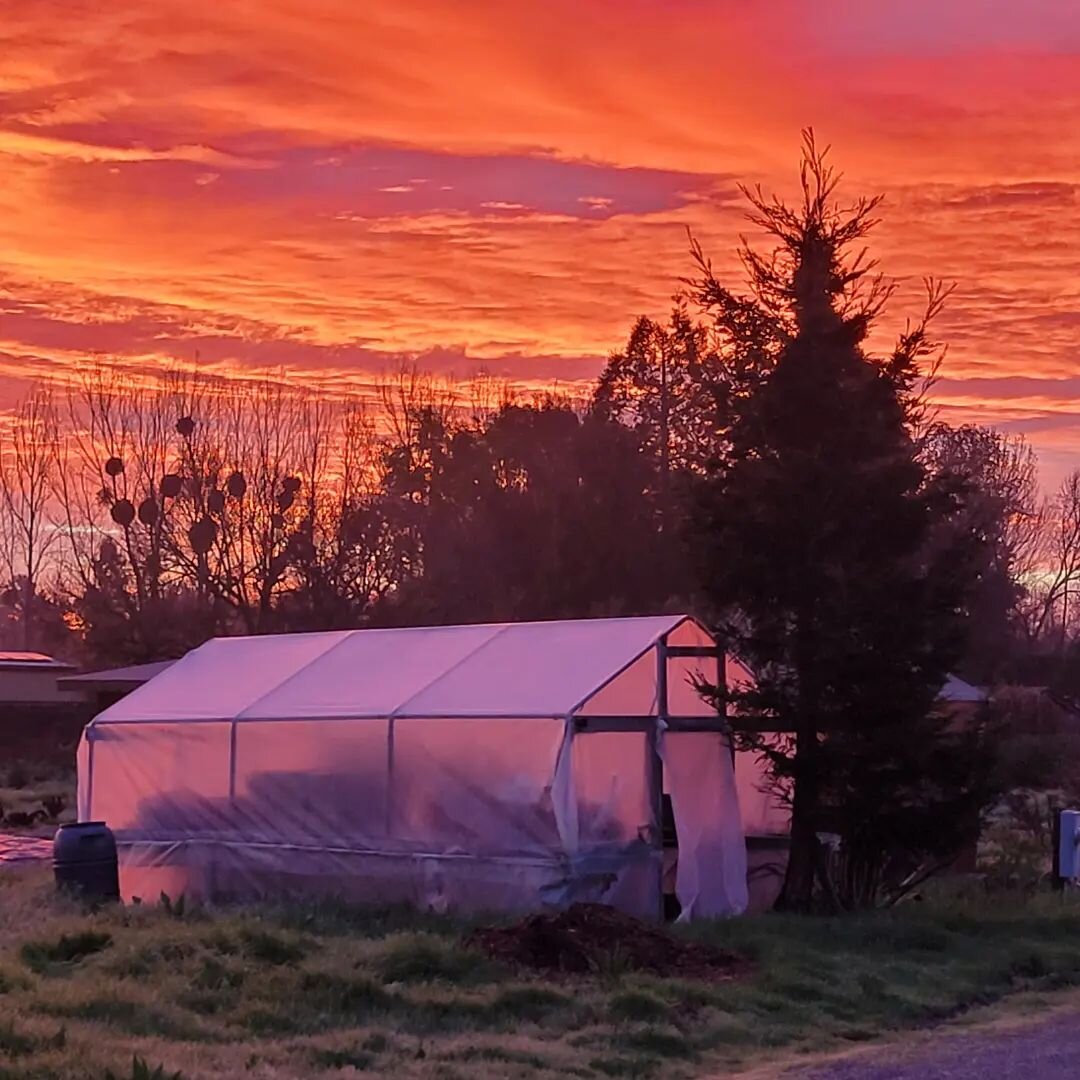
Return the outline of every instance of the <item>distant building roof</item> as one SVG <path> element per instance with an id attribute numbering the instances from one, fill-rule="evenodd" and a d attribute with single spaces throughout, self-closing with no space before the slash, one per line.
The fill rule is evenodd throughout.
<path id="1" fill-rule="evenodd" d="M 144 684 L 173 665 L 176 660 L 166 660 L 138 665 L 133 665 L 112 669 L 84 673 L 65 677 L 59 680 L 59 685 L 62 690 L 109 691 L 120 691 L 134 689 Z"/>
<path id="2" fill-rule="evenodd" d="M 0 651 L 0 669 L 57 669 L 70 670 L 75 666 L 41 653 L 26 651 Z"/>
<path id="3" fill-rule="evenodd" d="M 950 674 L 947 679 L 939 695 L 939 700 L 960 703 L 973 703 L 986 701 L 989 696 L 986 691 Z"/>

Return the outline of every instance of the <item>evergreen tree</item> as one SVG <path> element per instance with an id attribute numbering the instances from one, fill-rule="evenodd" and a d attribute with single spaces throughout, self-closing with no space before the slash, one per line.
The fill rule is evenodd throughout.
<path id="1" fill-rule="evenodd" d="M 862 199 L 847 207 L 835 200 L 836 175 L 807 133 L 802 164 L 802 204 L 796 208 L 749 190 L 753 222 L 778 242 L 767 256 L 743 246 L 752 296 L 738 297 L 719 284 L 699 251 L 698 299 L 713 316 L 719 368 L 711 374 L 719 440 L 708 477 L 702 481 L 690 527 L 706 599 L 726 620 L 729 644 L 755 672 L 757 684 L 732 701 L 745 745 L 768 757 L 773 783 L 791 799 L 792 821 L 790 858 L 779 907 L 807 911 L 821 885 L 834 904 L 857 906 L 873 902 L 918 864 L 953 851 L 984 793 L 977 731 L 955 730 L 934 703 L 962 648 L 962 619 L 979 568 L 979 535 L 958 525 L 963 486 L 927 474 L 911 430 L 921 416 L 923 381 L 938 350 L 926 331 L 946 292 L 930 283 L 927 313 L 884 359 L 867 353 L 866 337 L 890 290 L 861 253 L 851 251 L 874 225 L 879 199 Z M 840 834 L 843 870 L 838 880 L 828 875 L 819 833 Z"/>

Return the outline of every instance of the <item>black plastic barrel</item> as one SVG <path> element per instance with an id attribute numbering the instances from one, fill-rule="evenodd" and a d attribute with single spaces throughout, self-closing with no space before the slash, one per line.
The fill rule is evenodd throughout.
<path id="1" fill-rule="evenodd" d="M 61 826 L 55 835 L 53 846 L 53 863 L 55 880 L 58 887 L 90 900 L 119 900 L 118 864 L 115 837 L 103 821 L 65 824 Z"/>

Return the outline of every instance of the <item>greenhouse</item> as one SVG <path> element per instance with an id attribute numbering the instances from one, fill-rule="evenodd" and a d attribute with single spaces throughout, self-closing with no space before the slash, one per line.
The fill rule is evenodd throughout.
<path id="1" fill-rule="evenodd" d="M 103 820 L 116 832 L 124 898 L 171 896 L 238 898 L 326 894 L 351 901 L 412 904 L 430 910 L 534 910 L 596 900 L 644 917 L 660 917 L 663 903 L 665 806 L 670 807 L 678 848 L 673 884 L 683 919 L 737 914 L 747 906 L 746 853 L 731 749 L 724 722 L 696 690 L 697 681 L 720 682 L 727 663 L 705 628 L 687 616 L 330 632 L 212 639 L 100 714 L 86 729 L 79 750 L 79 820 Z"/>

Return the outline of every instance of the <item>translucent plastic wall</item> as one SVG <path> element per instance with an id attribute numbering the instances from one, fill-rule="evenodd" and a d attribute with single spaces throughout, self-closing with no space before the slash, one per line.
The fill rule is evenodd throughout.
<path id="1" fill-rule="evenodd" d="M 539 894 L 557 900 L 569 870 L 558 821 L 568 813 L 556 804 L 556 778 L 566 726 L 562 720 L 484 720 L 407 719 L 390 724 L 386 720 L 268 721 L 230 723 L 98 724 L 89 730 L 80 779 L 82 818 L 107 820 L 121 842 L 123 895 L 157 899 L 160 892 L 246 896 L 323 892 L 359 900 L 408 902 L 434 910 L 474 906 L 509 909 L 536 907 Z M 632 828 L 615 820 L 620 835 Z"/>
<path id="2" fill-rule="evenodd" d="M 347 716 L 343 704 L 360 684 L 340 639 L 316 634 L 303 641 L 304 663 L 322 665 L 309 693 L 298 676 L 275 683 L 262 664 L 248 661 L 212 704 L 200 698 L 198 664 L 181 679 L 176 664 L 156 695 L 133 696 L 90 726 L 79 751 L 79 818 L 105 820 L 117 834 L 123 895 L 156 899 L 160 894 L 229 897 L 329 894 L 356 901 L 406 902 L 431 910 L 527 910 L 584 900 L 608 903 L 644 917 L 659 916 L 661 868 L 656 757 L 659 751 L 681 841 L 677 887 L 687 917 L 734 914 L 745 906 L 745 857 L 730 747 L 723 733 L 656 731 L 662 689 L 655 646 L 620 671 L 606 653 L 587 652 L 588 641 L 577 626 L 546 677 L 513 675 L 523 655 L 510 652 L 477 699 L 487 711 L 509 695 L 538 701 L 566 662 L 574 668 L 569 691 L 577 696 L 590 655 L 604 672 L 565 714 L 552 716 Z M 714 713 L 693 686 L 698 676 L 715 677 L 715 659 L 671 658 L 667 675 L 668 712 L 674 717 L 710 717 Z M 512 642 L 488 628 L 456 628 L 441 644 L 443 652 L 481 647 L 487 660 L 497 660 Z M 430 695 L 431 653 L 423 652 L 404 672 L 413 702 Z M 440 693 L 467 705 L 459 661 L 440 655 Z M 228 641 L 202 665 L 210 677 L 225 680 L 242 645 Z M 683 623 L 671 635 L 673 644 L 709 646 L 712 641 L 695 624 Z M 385 670 L 359 689 L 393 701 Z M 185 684 L 193 701 L 188 719 L 162 719 L 179 708 Z M 534 652 L 538 630 L 524 627 L 525 656 Z M 608 720 L 578 730 L 575 716 Z M 365 649 L 384 649 L 382 636 L 362 640 Z M 288 704 L 306 711 L 303 719 L 286 714 Z M 251 717 L 253 699 L 268 715 Z M 227 708 L 245 715 L 220 720 Z"/>
<path id="3" fill-rule="evenodd" d="M 573 881 L 571 899 L 595 899 L 652 919 L 660 916 L 662 859 L 651 782 L 651 749 L 647 732 L 584 732 L 573 735 L 571 761 L 572 793 L 569 804 L 576 819 L 568 831 L 568 848 L 572 853 Z"/>

